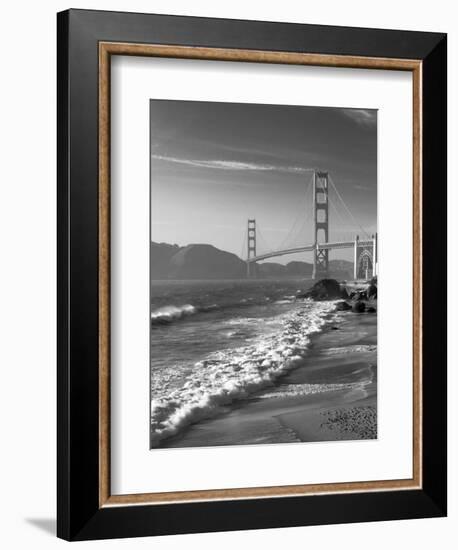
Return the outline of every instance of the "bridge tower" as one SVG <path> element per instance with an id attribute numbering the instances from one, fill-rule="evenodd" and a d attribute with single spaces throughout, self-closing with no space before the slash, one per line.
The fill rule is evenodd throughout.
<path id="1" fill-rule="evenodd" d="M 313 272 L 312 277 L 315 279 L 328 276 L 329 260 L 329 249 L 320 249 L 319 245 L 319 241 L 326 243 L 329 242 L 329 215 L 328 200 L 329 196 L 328 179 L 328 172 L 315 170 L 313 178 L 313 199 L 314 221 L 314 251 Z"/>
<path id="2" fill-rule="evenodd" d="M 250 258 L 255 257 L 256 255 L 256 219 L 248 219 L 247 234 L 247 271 L 247 277 L 256 277 L 256 262 L 250 262 Z"/>

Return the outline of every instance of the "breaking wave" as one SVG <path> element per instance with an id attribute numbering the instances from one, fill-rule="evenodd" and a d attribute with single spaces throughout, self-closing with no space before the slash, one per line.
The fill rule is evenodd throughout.
<path id="1" fill-rule="evenodd" d="M 191 304 L 177 305 L 166 305 L 152 311 L 151 314 L 151 324 L 167 324 L 198 313 L 208 313 L 217 310 L 233 308 L 247 307 L 255 305 L 256 303 L 252 298 L 244 298 L 244 299 L 220 305 L 216 304 L 196 306 Z M 285 304 L 290 303 L 294 300 L 289 299 L 287 300 L 275 302 L 279 304 Z M 265 298 L 261 301 L 265 302 L 267 299 Z"/>
<path id="2" fill-rule="evenodd" d="M 194 306 L 190 304 L 186 304 L 181 306 L 165 306 L 151 312 L 151 324 L 161 324 L 170 323 L 174 321 L 182 318 L 186 316 L 192 315 L 198 312 L 198 309 Z"/>

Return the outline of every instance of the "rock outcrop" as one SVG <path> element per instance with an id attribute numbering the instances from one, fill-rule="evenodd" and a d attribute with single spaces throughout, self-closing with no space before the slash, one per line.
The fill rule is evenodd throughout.
<path id="1" fill-rule="evenodd" d="M 336 303 L 336 311 L 351 311 L 355 313 L 376 313 L 377 309 L 377 282 L 373 280 L 367 288 L 360 286 L 353 290 L 350 283 L 349 288 L 334 279 L 322 279 L 315 283 L 312 288 L 307 291 L 297 295 L 298 298 L 309 298 L 317 301 L 342 299 Z"/>
<path id="2" fill-rule="evenodd" d="M 345 296 L 338 281 L 334 279 L 322 279 L 314 284 L 312 288 L 299 296 L 297 297 L 306 298 L 310 298 L 317 301 L 330 300 L 346 297 Z"/>
<path id="3" fill-rule="evenodd" d="M 365 311 L 366 309 L 366 305 L 364 301 L 360 300 L 357 300 L 353 302 L 351 306 L 352 311 L 356 313 L 361 313 Z"/>
<path id="4" fill-rule="evenodd" d="M 347 311 L 352 309 L 351 305 L 347 302 L 345 301 L 341 301 L 336 304 L 336 310 L 339 311 Z"/>
<path id="5" fill-rule="evenodd" d="M 370 282 L 369 286 L 367 290 L 367 296 L 368 298 L 377 299 L 377 277 L 374 277 Z"/>

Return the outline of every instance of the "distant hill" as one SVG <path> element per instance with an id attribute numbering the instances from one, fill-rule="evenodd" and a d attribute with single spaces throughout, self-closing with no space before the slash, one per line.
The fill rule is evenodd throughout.
<path id="1" fill-rule="evenodd" d="M 294 277 L 300 276 L 305 277 L 311 277 L 313 272 L 313 264 L 308 262 L 300 261 L 291 261 L 286 265 L 287 271 L 289 276 Z"/>
<path id="2" fill-rule="evenodd" d="M 156 243 L 152 242 L 150 258 L 151 274 L 151 279 L 232 279 L 244 278 L 246 274 L 246 264 L 234 254 L 220 250 L 211 245 L 203 244 L 192 244 L 182 247 L 165 243 Z"/>
<path id="3" fill-rule="evenodd" d="M 277 278 L 281 277 L 292 278 L 300 277 L 304 278 L 311 277 L 313 269 L 313 264 L 301 261 L 293 261 L 286 264 L 286 265 L 273 262 L 269 262 L 259 263 L 257 266 L 257 276 L 267 278 Z"/>
<path id="4" fill-rule="evenodd" d="M 301 277 L 308 278 L 312 277 L 313 271 L 313 264 L 308 262 L 300 261 L 291 261 L 285 265 L 272 262 L 267 262 L 258 264 L 257 271 L 258 277 L 288 277 L 292 278 Z M 353 276 L 353 263 L 346 260 L 329 260 L 329 277 L 340 279 L 351 279 Z"/>
<path id="5" fill-rule="evenodd" d="M 165 243 L 159 243 L 151 242 L 150 252 L 151 279 L 237 279 L 246 277 L 246 263 L 236 255 L 219 249 L 211 245 L 205 244 L 192 244 L 182 247 Z M 313 265 L 307 262 L 299 261 L 291 261 L 285 265 L 274 262 L 257 263 L 257 276 L 261 278 L 292 278 L 299 277 L 308 278 L 312 276 Z M 345 260 L 330 260 L 330 271 L 329 276 L 340 279 L 352 279 L 353 263 Z"/>
<path id="6" fill-rule="evenodd" d="M 265 262 L 257 265 L 256 270 L 257 268 L 257 277 L 274 278 L 284 277 L 288 275 L 286 266 L 284 265 L 272 262 Z"/>
<path id="7" fill-rule="evenodd" d="M 160 243 L 150 242 L 150 263 L 151 279 L 165 279 L 169 278 L 170 268 L 170 260 L 181 248 L 177 245 L 172 245 L 165 243 Z"/>

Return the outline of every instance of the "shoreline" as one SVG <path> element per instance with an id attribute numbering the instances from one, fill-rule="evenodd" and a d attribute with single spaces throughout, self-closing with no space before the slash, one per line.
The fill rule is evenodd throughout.
<path id="1" fill-rule="evenodd" d="M 325 330 L 312 337 L 309 351 L 301 364 L 280 378 L 275 385 L 251 395 L 246 398 L 221 409 L 221 413 L 213 417 L 191 425 L 183 432 L 163 441 L 157 448 L 206 447 L 225 445 L 241 445 L 348 440 L 377 438 L 377 315 L 373 313 L 340 312 Z"/>

